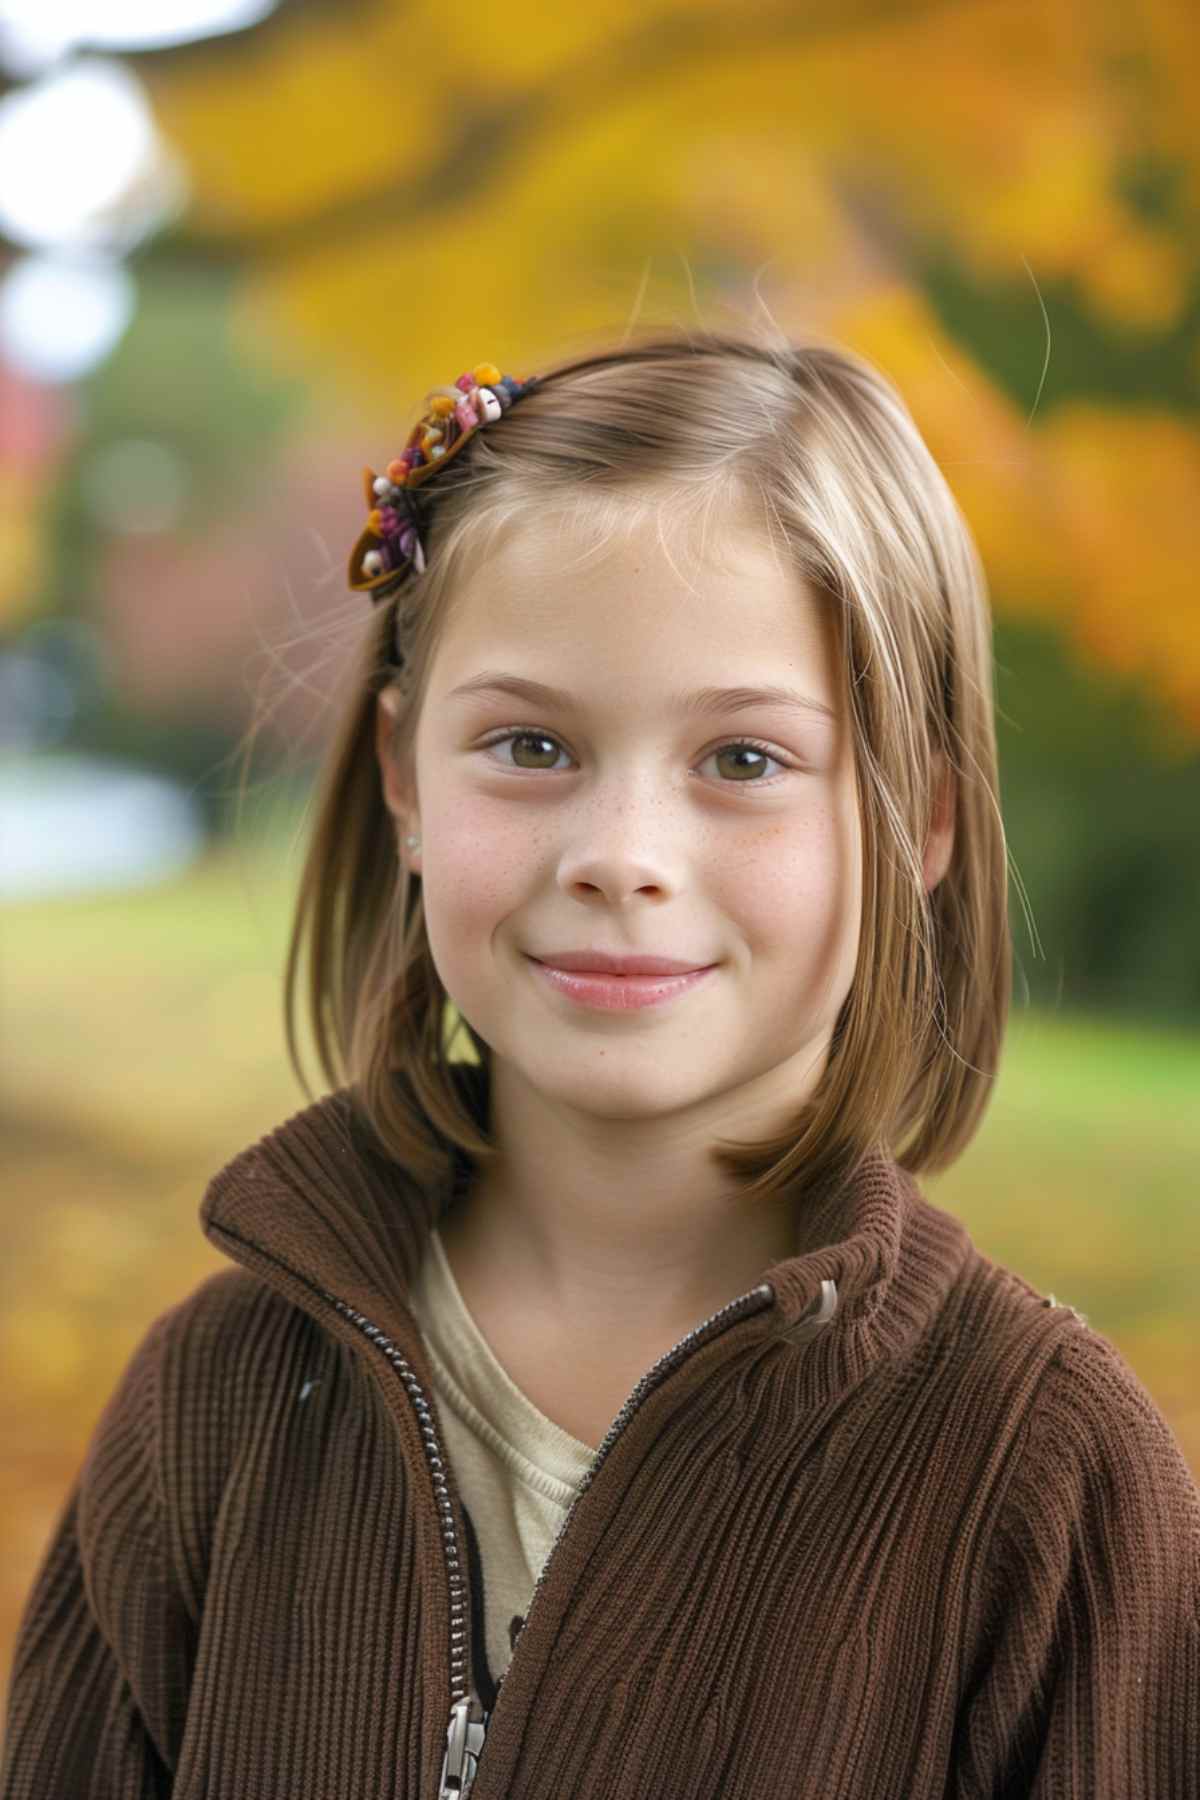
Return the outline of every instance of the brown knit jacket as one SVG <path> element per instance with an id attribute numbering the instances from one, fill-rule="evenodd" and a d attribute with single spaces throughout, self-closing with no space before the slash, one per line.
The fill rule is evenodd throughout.
<path id="1" fill-rule="evenodd" d="M 16 1643 L 0 1781 L 4 1800 L 631 1800 L 1195 1800 L 1200 1792 L 1200 1496 L 1171 1430 L 1119 1352 L 1082 1319 L 978 1252 L 961 1223 L 923 1198 L 913 1178 L 879 1157 L 803 1217 L 795 1251 L 649 1369 L 615 1419 L 547 1561 L 490 1716 L 471 1684 L 473 1613 L 461 1501 L 444 1457 L 428 1361 L 405 1295 L 446 1195 L 431 1195 L 375 1149 L 342 1090 L 312 1105 L 227 1164 L 203 1197 L 203 1230 L 239 1267 L 214 1275 L 153 1322 L 100 1418 L 38 1570 Z"/>

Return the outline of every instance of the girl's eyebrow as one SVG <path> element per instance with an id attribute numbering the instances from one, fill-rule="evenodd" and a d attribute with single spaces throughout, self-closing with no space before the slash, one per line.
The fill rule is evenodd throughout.
<path id="1" fill-rule="evenodd" d="M 769 685 L 762 687 L 704 687 L 692 692 L 669 696 L 667 703 L 669 709 L 683 716 L 714 712 L 740 712 L 767 706 L 781 707 L 820 714 L 832 720 L 837 719 L 834 710 L 820 701 L 783 687 Z M 536 705 L 564 709 L 576 704 L 572 696 L 563 691 L 521 676 L 491 671 L 485 671 L 450 691 L 448 698 L 469 697 L 482 693 L 504 694 Z"/>

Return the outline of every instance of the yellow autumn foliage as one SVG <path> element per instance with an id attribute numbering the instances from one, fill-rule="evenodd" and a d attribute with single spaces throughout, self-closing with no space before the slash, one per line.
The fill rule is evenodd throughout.
<path id="1" fill-rule="evenodd" d="M 1197 680 L 1196 521 L 1200 514 L 1200 443 L 1191 425 L 1167 412 L 1117 412 L 1078 403 L 1057 409 L 1045 428 L 1047 478 L 1053 482 L 1051 509 L 1077 573 L 1074 633 L 1097 662 L 1148 678 L 1194 733 L 1200 734 L 1200 684 Z"/>
<path id="2" fill-rule="evenodd" d="M 846 337 L 897 383 L 975 534 L 993 589 L 1013 607 L 1039 615 L 1069 616 L 1074 572 L 1073 557 L 1060 532 L 1047 488 L 1048 459 L 1043 434 L 1030 425 L 1008 398 L 946 333 L 921 295 L 898 284 L 877 290 L 840 320 Z"/>
<path id="3" fill-rule="evenodd" d="M 956 5 L 707 0 L 597 0 L 585 9 L 514 0 L 501 13 L 477 0 L 454 7 L 376 2 L 351 8 L 302 8 L 203 56 L 145 60 L 159 121 L 190 169 L 192 250 L 244 264 L 242 326 L 254 344 L 351 394 L 364 420 L 364 457 L 380 463 L 399 446 L 427 390 L 483 357 L 525 375 L 549 358 L 656 323 L 744 324 L 761 302 L 789 331 L 837 336 L 875 358 L 900 385 L 979 538 L 999 607 L 1056 615 L 1087 653 L 1151 681 L 1189 729 L 1200 728 L 1200 625 L 1185 600 L 1197 440 L 1185 421 L 1088 406 L 1021 413 L 939 324 L 916 288 L 911 242 L 948 243 L 973 278 L 1010 287 L 1071 281 L 1101 326 L 1153 335 L 1181 317 L 1200 258 L 1177 226 L 1135 215 L 1121 183 L 1130 163 L 1174 158 L 1182 193 L 1200 207 L 1200 58 L 1189 0 L 1149 0 L 1139 9 L 1096 8 L 1092 0 L 964 0 Z M 1030 366 L 1039 369 L 1045 344 L 1031 337 Z"/>
<path id="4" fill-rule="evenodd" d="M 33 474 L 10 465 L 0 468 L 0 624 L 11 625 L 29 610 L 31 594 L 35 593 L 39 540 L 37 520 L 38 484 Z"/>

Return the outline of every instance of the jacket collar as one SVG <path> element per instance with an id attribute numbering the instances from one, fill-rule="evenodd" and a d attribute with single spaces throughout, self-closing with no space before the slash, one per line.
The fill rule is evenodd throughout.
<path id="1" fill-rule="evenodd" d="M 211 1179 L 200 1206 L 201 1227 L 214 1246 L 323 1318 L 331 1294 L 398 1340 L 412 1339 L 414 1329 L 405 1297 L 419 1270 L 432 1229 L 470 1165 L 456 1150 L 452 1180 L 435 1192 L 384 1152 L 343 1087 L 301 1110 L 235 1157 Z M 883 1154 L 872 1154 L 844 1183 L 801 1211 L 794 1254 L 763 1271 L 774 1298 L 757 1316 L 755 1334 L 798 1346 L 820 1335 L 824 1376 L 835 1391 L 858 1383 L 876 1363 L 900 1358 L 932 1323 L 974 1247 L 962 1222 L 925 1200 L 912 1176 Z M 486 1118 L 486 1075 L 477 1064 L 452 1065 L 477 1118 Z"/>

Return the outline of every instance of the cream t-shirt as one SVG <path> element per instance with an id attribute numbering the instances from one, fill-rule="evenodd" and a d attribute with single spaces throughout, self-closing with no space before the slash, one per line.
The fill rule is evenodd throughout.
<path id="1" fill-rule="evenodd" d="M 429 1355 L 446 1452 L 478 1542 L 483 1571 L 485 1639 L 488 1667 L 497 1681 L 506 1670 L 538 1576 L 596 1451 L 546 1417 L 509 1377 L 467 1310 L 436 1227 L 410 1300 Z"/>

